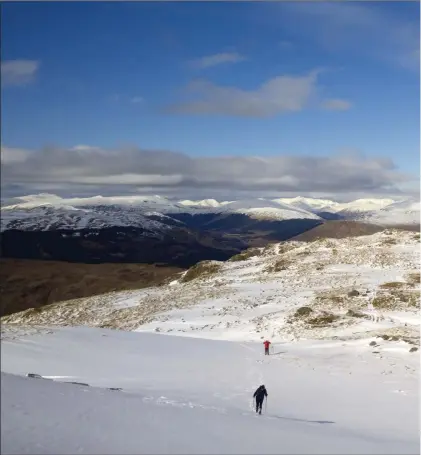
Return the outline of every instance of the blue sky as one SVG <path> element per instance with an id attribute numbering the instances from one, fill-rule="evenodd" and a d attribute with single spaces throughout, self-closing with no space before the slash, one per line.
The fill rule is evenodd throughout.
<path id="1" fill-rule="evenodd" d="M 384 170 L 390 170 L 392 160 L 401 172 L 419 173 L 419 108 L 419 2 L 297 3 L 192 3 L 30 2 L 2 4 L 2 149 L 38 151 L 47 146 L 70 150 L 79 145 L 118 150 L 129 147 L 183 153 L 192 158 L 229 156 L 246 157 L 307 157 L 365 156 L 369 160 L 385 159 Z"/>

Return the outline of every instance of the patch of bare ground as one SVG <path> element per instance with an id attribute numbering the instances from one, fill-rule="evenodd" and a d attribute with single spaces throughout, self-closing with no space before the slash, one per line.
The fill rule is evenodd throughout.
<path id="1" fill-rule="evenodd" d="M 87 298 L 81 298 L 53 304 L 35 309 L 31 308 L 22 312 L 2 317 L 1 321 L 2 325 L 15 326 L 24 324 L 28 326 L 50 326 L 54 325 L 61 326 L 78 326 L 83 325 L 93 327 L 98 327 L 123 330 L 133 330 L 144 324 L 150 322 L 164 313 L 176 309 L 188 308 L 197 304 L 197 302 L 205 298 L 216 299 L 222 296 L 226 297 L 228 292 L 212 285 L 208 286 L 202 282 L 202 286 L 198 286 L 194 281 L 186 284 L 188 290 L 183 286 L 172 287 L 150 288 L 144 291 L 126 291 L 124 296 L 120 293 L 112 292 Z M 132 301 L 126 305 L 127 300 Z"/>
<path id="2" fill-rule="evenodd" d="M 370 235 L 384 230 L 384 227 L 372 224 L 350 221 L 336 221 L 327 221 L 291 239 L 297 241 L 310 242 L 318 239 L 329 238 L 334 238 L 338 239 L 350 237 L 356 237 Z"/>
<path id="3" fill-rule="evenodd" d="M 11 314 L 32 308 L 36 311 L 43 306 L 62 301 L 99 295 L 115 291 L 134 290 L 164 284 L 179 274 L 184 269 L 172 267 L 161 267 L 145 264 L 120 264 L 116 263 L 96 264 L 86 264 L 51 261 L 8 259 L 2 258 L 0 262 L 0 286 L 1 298 L 0 307 L 2 316 Z"/>
<path id="4" fill-rule="evenodd" d="M 189 269 L 179 281 L 184 283 L 200 278 L 207 278 L 217 273 L 221 269 L 221 264 L 211 261 L 203 261 L 198 263 Z"/>
<path id="5" fill-rule="evenodd" d="M 241 253 L 237 254 L 233 256 L 229 259 L 229 262 L 233 262 L 244 261 L 250 258 L 254 257 L 259 256 L 262 254 L 262 250 L 259 248 L 250 248 L 245 251 Z"/>
<path id="6" fill-rule="evenodd" d="M 397 282 L 387 282 L 380 285 L 380 288 L 383 289 L 398 289 L 404 287 L 405 287 L 406 283 L 405 282 L 401 282 L 395 281 Z"/>
<path id="7" fill-rule="evenodd" d="M 340 289 L 335 290 L 321 291 L 317 293 L 313 304 L 316 309 L 324 310 L 327 309 L 341 309 L 345 308 L 350 301 L 345 291 Z"/>
<path id="8" fill-rule="evenodd" d="M 383 244 L 386 245 L 396 245 L 398 244 L 398 240 L 395 238 L 389 237 L 391 238 L 387 238 L 383 239 Z"/>
<path id="9" fill-rule="evenodd" d="M 420 291 L 415 289 L 403 289 L 400 288 L 396 289 L 389 289 L 385 292 L 378 292 L 372 303 L 374 307 L 380 310 L 394 310 L 407 309 L 419 307 L 420 303 Z"/>
<path id="10" fill-rule="evenodd" d="M 409 273 L 406 278 L 406 281 L 408 285 L 412 287 L 419 286 L 420 284 L 420 272 L 415 272 L 413 273 Z"/>
<path id="11" fill-rule="evenodd" d="M 394 225 L 383 225 L 383 229 L 388 228 L 395 230 L 397 230 L 415 232 L 419 233 L 420 232 L 420 224 L 398 224 Z M 419 234 L 418 235 L 418 240 L 419 238 Z"/>
<path id="12" fill-rule="evenodd" d="M 305 306 L 299 308 L 292 314 L 288 317 L 286 321 L 288 324 L 306 326 L 310 329 L 326 328 L 337 322 L 341 323 L 341 315 L 322 309 L 314 307 Z"/>
<path id="13" fill-rule="evenodd" d="M 282 271 L 286 270 L 290 267 L 291 263 L 289 260 L 281 257 L 282 258 L 277 259 L 269 265 L 266 267 L 265 271 L 269 273 L 278 273 Z"/>

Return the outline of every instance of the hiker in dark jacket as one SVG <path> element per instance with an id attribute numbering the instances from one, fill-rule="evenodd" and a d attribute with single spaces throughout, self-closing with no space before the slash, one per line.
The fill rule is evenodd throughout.
<path id="1" fill-rule="evenodd" d="M 257 412 L 261 415 L 263 402 L 265 397 L 269 396 L 268 395 L 267 391 L 264 385 L 261 385 L 254 393 L 253 398 L 255 398 L 256 404 L 256 414 Z"/>

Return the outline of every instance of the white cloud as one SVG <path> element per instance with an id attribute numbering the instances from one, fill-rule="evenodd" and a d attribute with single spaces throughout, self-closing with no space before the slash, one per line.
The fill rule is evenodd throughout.
<path id="1" fill-rule="evenodd" d="M 330 110 L 337 110 L 342 111 L 349 110 L 352 106 L 352 104 L 348 101 L 340 99 L 327 99 L 322 103 L 322 107 L 325 109 Z"/>
<path id="2" fill-rule="evenodd" d="M 168 106 L 166 110 L 173 113 L 190 114 L 207 114 L 252 117 L 271 117 L 288 112 L 298 112 L 317 100 L 318 95 L 317 79 L 322 70 L 314 70 L 303 76 L 281 75 L 264 82 L 257 88 L 253 90 L 245 90 L 231 86 L 219 86 L 205 80 L 197 80 L 190 83 L 186 92 L 192 97 L 188 100 Z M 329 109 L 344 110 L 350 108 L 351 104 L 347 100 L 321 100 L 322 106 Z"/>
<path id="3" fill-rule="evenodd" d="M 203 157 L 193 157 L 180 153 L 158 150 L 145 150 L 134 148 L 106 150 L 95 147 L 83 146 L 69 149 L 51 148 L 14 154 L 20 158 L 2 161 L 2 188 L 4 196 L 17 191 L 21 193 L 39 192 L 58 188 L 64 191 L 79 192 L 87 188 L 96 193 L 110 193 L 133 192 L 134 187 L 148 187 L 158 193 L 195 193 L 208 191 L 209 196 L 214 192 L 267 194 L 292 193 L 296 194 L 313 193 L 341 194 L 354 193 L 376 194 L 399 193 L 403 185 L 420 183 L 413 177 L 399 172 L 390 160 L 382 158 L 369 158 L 356 154 L 340 155 L 331 157 L 297 156 L 280 155 L 268 157 L 231 156 Z M 2 147 L 1 156 L 13 156 L 12 148 Z"/>
<path id="4" fill-rule="evenodd" d="M 8 86 L 18 86 L 25 85 L 33 81 L 40 66 L 40 62 L 35 60 L 9 60 L 7 61 L 1 62 L 1 85 L 5 87 Z"/>
<path id="5" fill-rule="evenodd" d="M 282 75 L 269 80 L 260 85 L 256 90 L 245 90 L 230 86 L 219 86 L 203 80 L 192 82 L 189 87 L 189 92 L 199 94 L 198 98 L 168 107 L 171 112 L 187 114 L 215 114 L 250 117 L 270 117 L 285 112 L 294 112 L 302 110 L 310 100 L 315 91 L 317 78 L 319 71 L 315 70 L 304 76 L 292 76 Z"/>
<path id="6" fill-rule="evenodd" d="M 220 53 L 199 58 L 190 62 L 191 66 L 200 69 L 204 69 L 226 63 L 235 63 L 243 61 L 246 59 L 245 57 L 236 52 L 227 52 L 225 53 Z"/>

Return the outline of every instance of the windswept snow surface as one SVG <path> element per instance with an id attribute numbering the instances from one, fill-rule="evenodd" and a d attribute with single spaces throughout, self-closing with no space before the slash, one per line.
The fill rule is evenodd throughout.
<path id="1" fill-rule="evenodd" d="M 253 453 L 320 454 L 324 453 L 363 454 L 372 453 L 419 454 L 418 379 L 403 372 L 398 376 L 382 376 L 377 362 L 369 362 L 358 350 L 320 343 L 276 344 L 272 356 L 263 357 L 261 344 L 206 340 L 156 334 L 121 332 L 101 328 L 39 328 L 38 333 L 27 334 L 16 328 L 13 336 L 2 340 L 1 452 L 5 454 L 136 453 Z M 251 394 L 263 382 L 270 393 L 267 408 L 261 417 L 251 410 Z M 27 373 L 37 373 L 47 379 L 23 378 Z M 68 384 L 63 382 L 86 383 L 90 386 Z M 119 391 L 106 390 L 111 387 L 123 389 Z"/>

